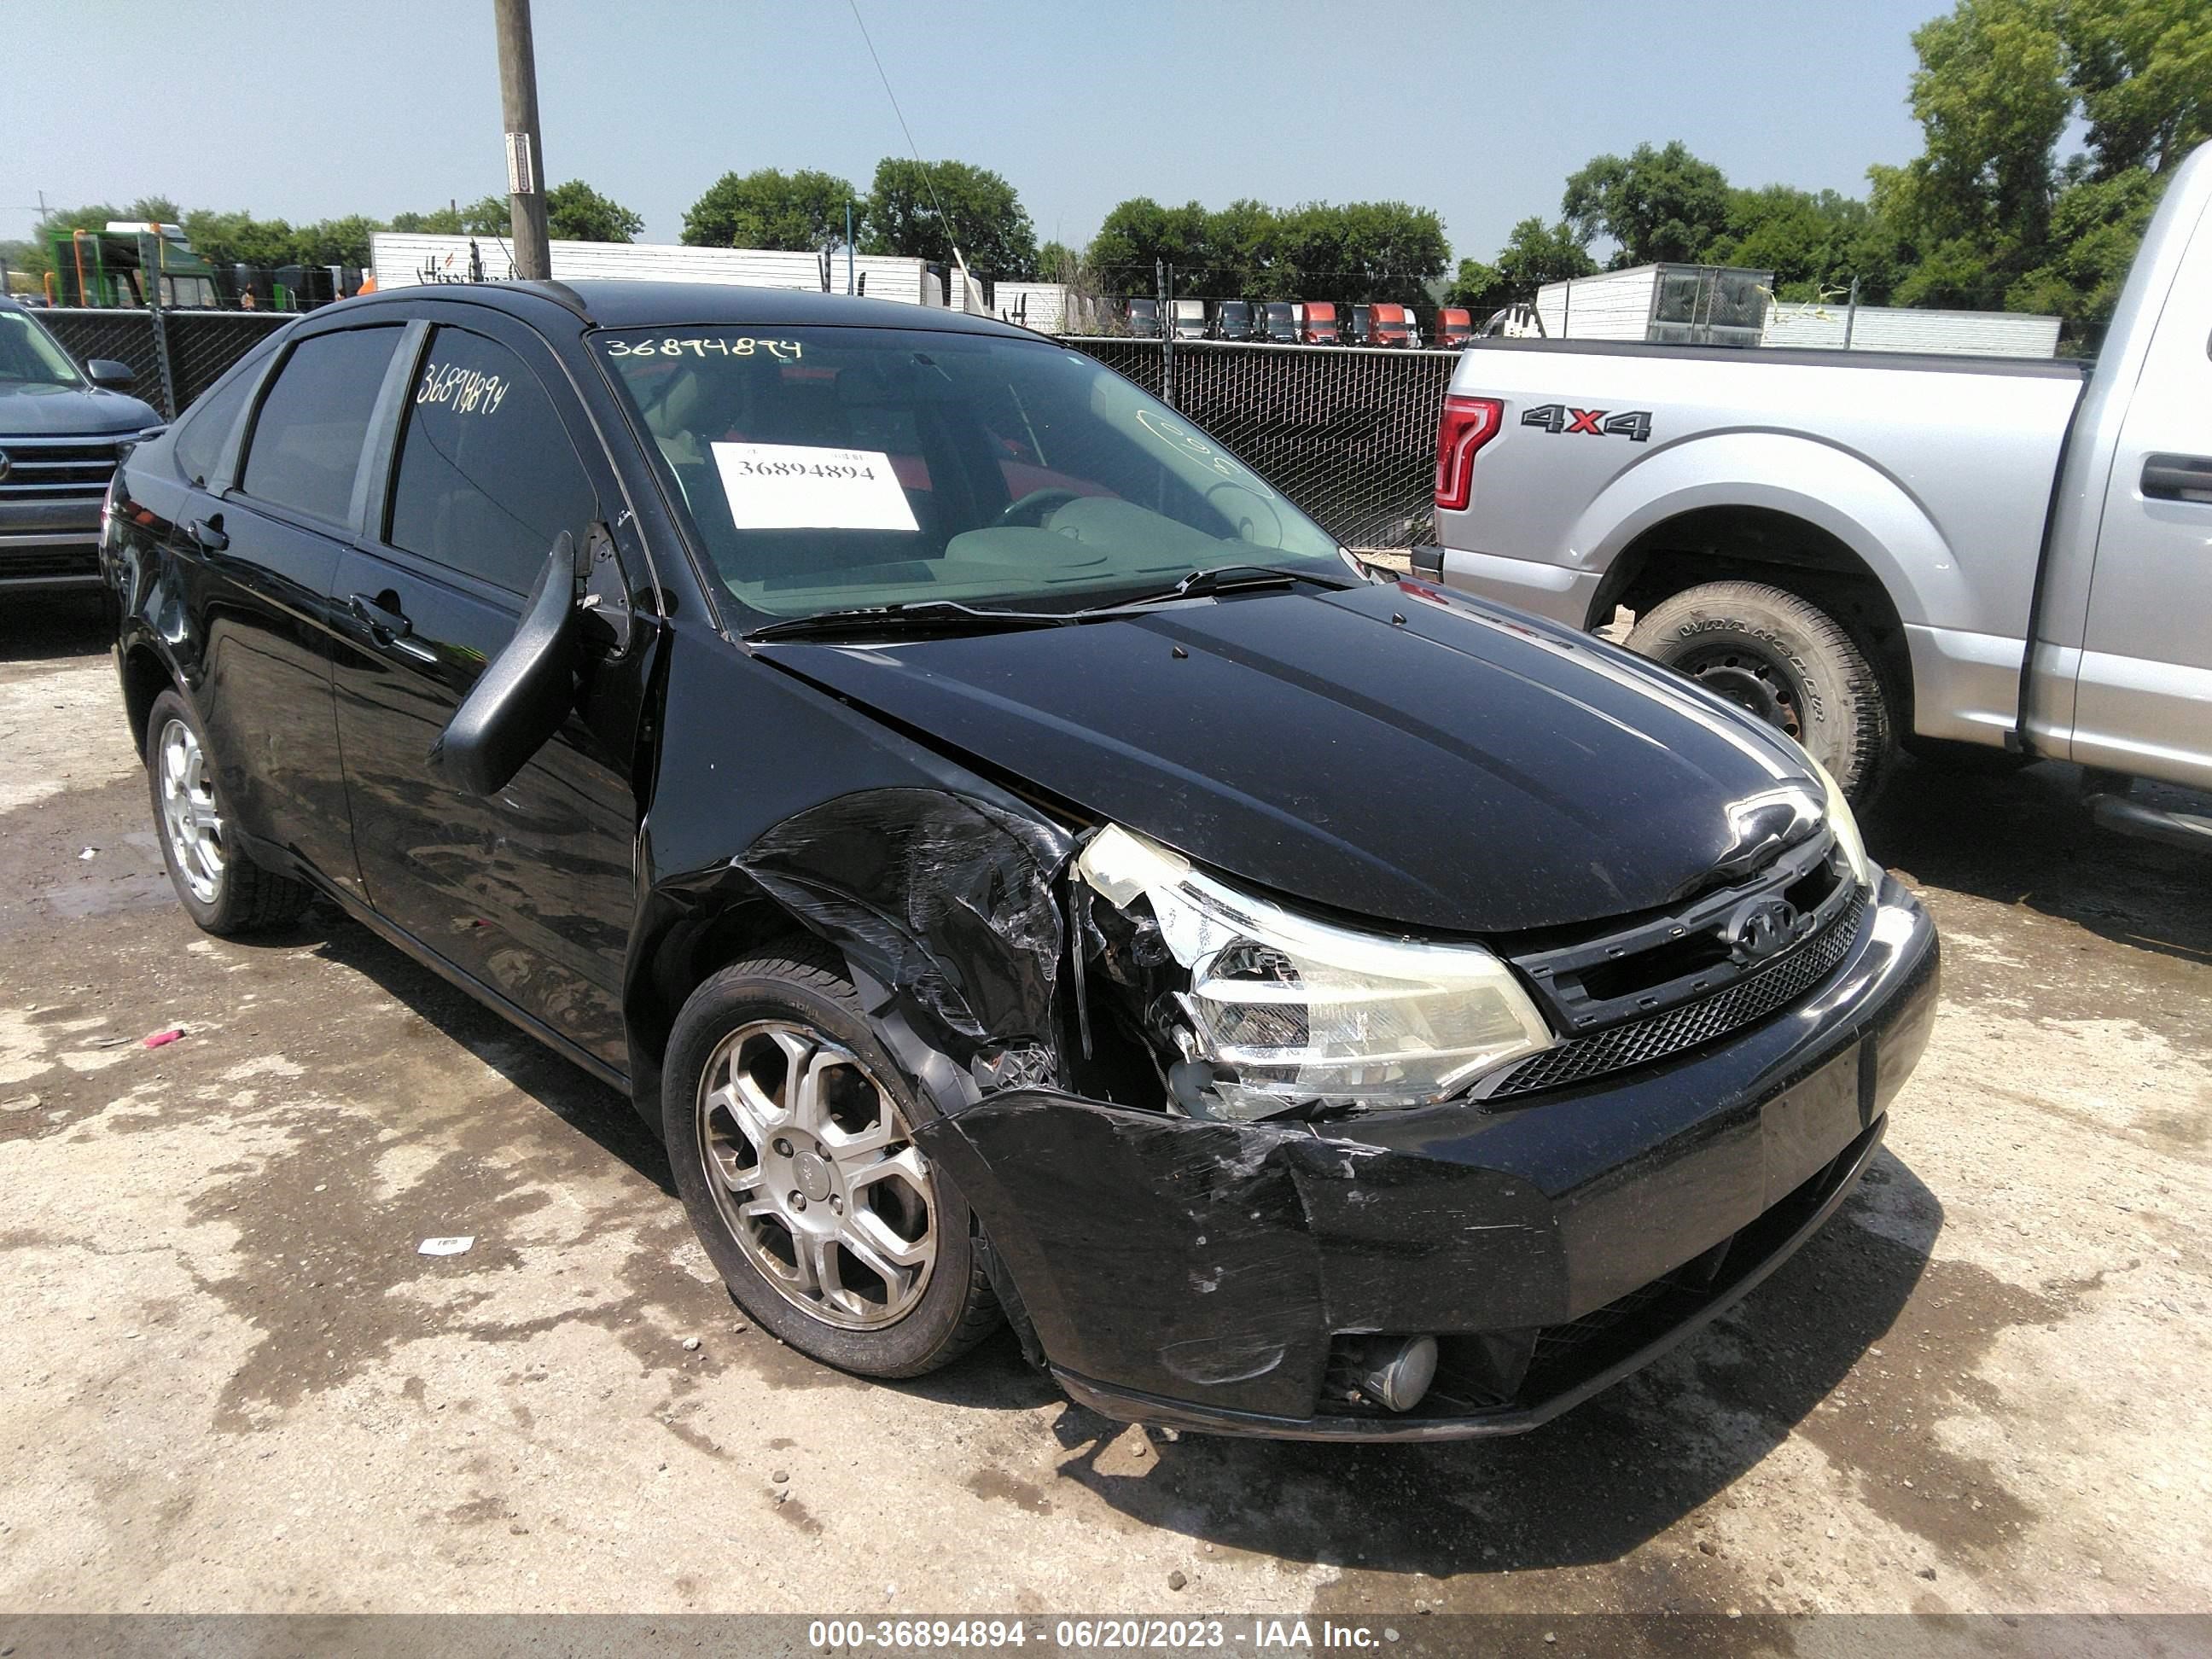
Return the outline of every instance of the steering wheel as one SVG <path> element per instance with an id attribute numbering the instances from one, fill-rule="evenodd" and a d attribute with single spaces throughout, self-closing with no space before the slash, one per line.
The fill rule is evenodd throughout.
<path id="1" fill-rule="evenodd" d="M 1011 502 L 998 517 L 997 523 L 1001 527 L 1020 526 L 1042 526 L 1043 518 L 1052 510 L 1081 498 L 1079 492 L 1061 487 L 1048 487 L 1034 490 Z"/>

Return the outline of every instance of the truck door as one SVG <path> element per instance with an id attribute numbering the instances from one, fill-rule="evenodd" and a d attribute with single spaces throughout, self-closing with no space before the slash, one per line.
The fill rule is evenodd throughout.
<path id="1" fill-rule="evenodd" d="M 2212 283 L 2191 280 L 2186 267 L 2166 301 L 2123 422 L 2098 534 L 2077 690 L 2072 759 L 2197 787 L 2212 787 Z M 2209 228 L 2200 228 L 2191 262 L 2203 258 Z"/>

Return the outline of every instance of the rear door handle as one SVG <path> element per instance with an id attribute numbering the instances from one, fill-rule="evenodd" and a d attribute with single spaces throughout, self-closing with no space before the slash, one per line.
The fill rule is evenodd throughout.
<path id="1" fill-rule="evenodd" d="M 2151 453 L 2145 457 L 2141 479 L 2141 492 L 2147 497 L 2212 504 L 2212 457 L 2166 453 Z"/>
<path id="2" fill-rule="evenodd" d="M 349 607 L 354 616 L 366 626 L 379 644 L 388 646 L 422 662 L 434 663 L 437 659 L 435 650 L 413 637 L 412 622 L 401 612 L 386 606 L 369 596 L 356 592 L 349 597 Z"/>
<path id="3" fill-rule="evenodd" d="M 191 520 L 186 526 L 186 535 L 195 546 L 207 552 L 221 552 L 228 549 L 228 538 L 222 526 L 221 514 L 215 514 L 207 519 Z"/>

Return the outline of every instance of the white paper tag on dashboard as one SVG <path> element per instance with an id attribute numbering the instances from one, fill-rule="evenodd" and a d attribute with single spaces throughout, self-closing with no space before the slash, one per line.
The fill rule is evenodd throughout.
<path id="1" fill-rule="evenodd" d="M 735 527 L 741 530 L 804 528 L 918 531 L 918 524 L 886 453 L 823 447 L 717 441 L 711 445 Z"/>

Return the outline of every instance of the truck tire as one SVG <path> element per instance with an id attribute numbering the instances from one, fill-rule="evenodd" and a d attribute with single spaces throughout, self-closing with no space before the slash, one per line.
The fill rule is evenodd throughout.
<path id="1" fill-rule="evenodd" d="M 1870 799 L 1887 772 L 1893 750 L 1893 721 L 1879 673 L 1856 639 L 1828 613 L 1797 595 L 1770 585 L 1738 580 L 1704 584 L 1672 595 L 1639 619 L 1626 642 L 1629 648 L 1676 669 L 1794 737 L 1832 775 L 1854 805 Z"/>

